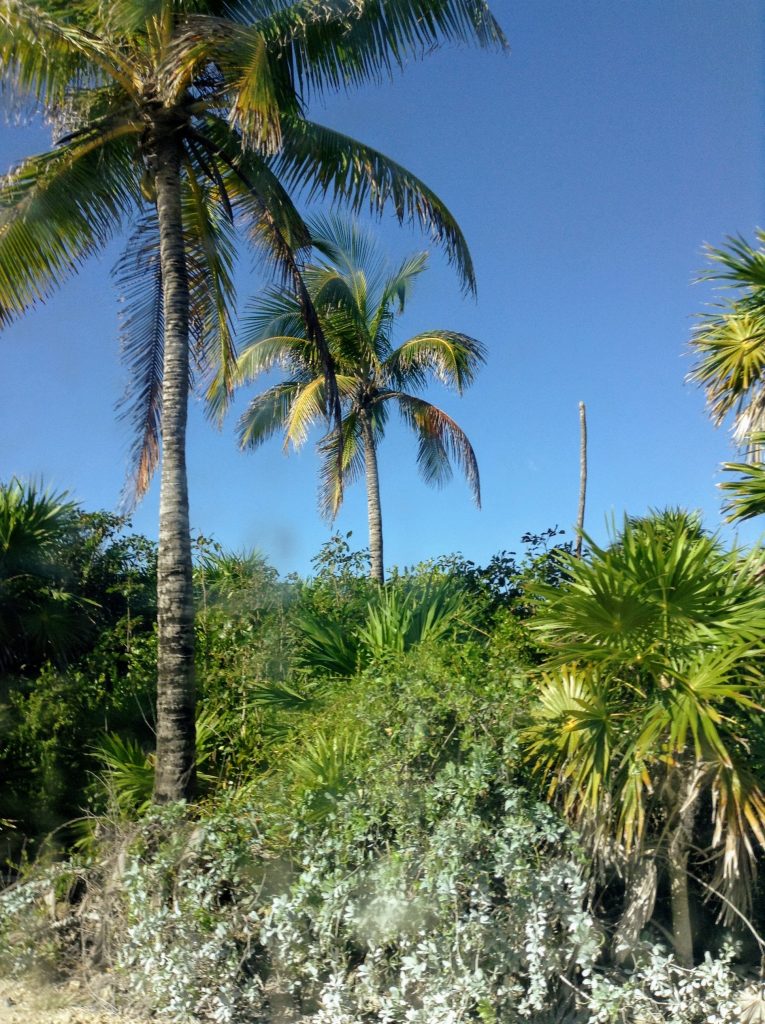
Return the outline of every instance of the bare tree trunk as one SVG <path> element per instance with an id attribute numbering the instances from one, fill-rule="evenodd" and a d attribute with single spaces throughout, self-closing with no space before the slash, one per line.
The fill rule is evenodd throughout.
<path id="1" fill-rule="evenodd" d="M 195 730 L 194 619 L 189 508 L 185 452 L 189 377 L 189 293 L 181 207 L 180 150 L 170 131 L 154 143 L 156 194 L 164 307 L 164 354 L 162 404 L 162 454 L 157 588 L 158 612 L 157 748 L 154 799 L 158 804 L 190 798 L 195 790 Z"/>
<path id="2" fill-rule="evenodd" d="M 667 862 L 672 918 L 672 930 L 675 955 L 680 964 L 687 967 L 693 966 L 694 959 L 692 923 L 691 919 L 687 865 L 695 815 L 695 798 L 696 780 L 692 765 L 681 765 L 676 771 L 676 785 L 674 789 L 674 825 L 667 851 Z"/>
<path id="3" fill-rule="evenodd" d="M 366 411 L 362 410 L 360 414 L 364 447 L 368 513 L 370 556 L 370 577 L 382 586 L 384 582 L 383 546 L 379 476 L 376 449 L 371 422 Z"/>
<path id="4" fill-rule="evenodd" d="M 580 434 L 580 482 L 577 521 L 577 536 L 575 552 L 577 558 L 581 558 L 582 552 L 587 480 L 587 434 L 586 411 L 585 403 L 580 401 L 579 406 Z"/>
<path id="5" fill-rule="evenodd" d="M 624 904 L 624 910 L 615 931 L 612 944 L 613 954 L 618 963 L 624 963 L 633 953 L 642 931 L 654 912 L 657 890 L 657 874 L 655 858 L 655 851 L 646 851 L 629 866 L 626 882 Z"/>

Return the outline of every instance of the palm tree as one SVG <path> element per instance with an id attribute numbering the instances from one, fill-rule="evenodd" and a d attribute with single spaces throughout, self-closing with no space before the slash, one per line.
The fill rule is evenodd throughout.
<path id="1" fill-rule="evenodd" d="M 343 411 L 342 429 L 330 432 L 320 444 L 323 460 L 320 504 L 324 512 L 333 518 L 341 505 L 344 487 L 365 472 L 370 546 L 370 576 L 382 585 L 384 581 L 382 519 L 377 451 L 384 434 L 390 406 L 395 406 L 418 440 L 418 464 L 425 481 L 441 485 L 451 477 L 451 459 L 463 469 L 476 501 L 480 505 L 479 471 L 473 449 L 463 430 L 442 410 L 413 393 L 423 388 L 430 374 L 460 392 L 471 383 L 485 352 L 481 343 L 466 335 L 444 330 L 424 331 L 393 349 L 391 337 L 396 315 L 403 312 L 413 283 L 427 266 L 427 253 L 412 255 L 392 272 L 384 264 L 370 235 L 342 219 L 323 217 L 310 223 L 313 244 L 326 258 L 304 269 L 303 275 L 333 358 Z M 277 431 L 283 431 L 286 445 L 301 446 L 322 415 L 327 380 L 315 346 L 307 333 L 297 304 L 292 294 L 274 288 L 253 306 L 241 332 L 246 341 L 238 363 L 237 379 L 249 382 L 278 363 L 288 368 L 290 377 L 254 398 L 238 424 L 241 447 L 254 449 Z"/>
<path id="2" fill-rule="evenodd" d="M 704 274 L 704 279 L 723 283 L 738 292 L 702 316 L 690 343 L 697 359 L 689 378 L 704 387 L 713 421 L 718 426 L 732 416 L 734 442 L 745 454 L 747 463 L 724 463 L 725 471 L 739 474 L 738 478 L 721 484 L 733 496 L 725 507 L 730 520 L 746 519 L 765 512 L 765 469 L 762 462 L 765 449 L 765 231 L 756 235 L 759 247 L 755 249 L 742 238 L 731 238 L 723 249 L 708 248 L 708 256 L 715 266 Z"/>
<path id="3" fill-rule="evenodd" d="M 371 80 L 448 39 L 505 47 L 505 39 L 483 0 L 341 0 L 331 5 L 273 0 L 231 7 L 216 0 L 129 0 L 99 5 L 3 0 L 0 4 L 0 70 L 21 106 L 44 111 L 62 130 L 56 147 L 13 170 L 0 187 L 0 324 L 43 300 L 85 260 L 127 227 L 132 233 L 119 273 L 134 303 L 125 320 L 128 356 L 137 377 L 133 411 L 139 426 L 135 483 L 144 490 L 162 449 L 158 578 L 159 625 L 156 800 L 167 801 L 192 795 L 194 783 L 193 600 L 185 446 L 191 347 L 202 356 L 202 379 L 213 377 L 217 396 L 230 388 L 233 359 L 231 328 L 234 217 L 291 281 L 310 336 L 324 359 L 328 404 L 337 407 L 332 366 L 293 253 L 309 243 L 308 233 L 285 188 L 309 188 L 358 206 L 370 199 L 378 211 L 391 201 L 400 219 L 415 219 L 435 232 L 471 287 L 474 275 L 463 237 L 447 209 L 419 180 L 376 151 L 306 119 L 302 95 Z"/>
<path id="4" fill-rule="evenodd" d="M 626 907 L 615 937 L 622 954 L 629 953 L 653 910 L 657 886 L 656 863 L 664 863 L 670 894 L 675 951 L 681 962 L 692 963 L 693 939 L 689 893 L 689 859 L 694 848 L 706 846 L 718 870 L 705 889 L 722 899 L 725 916 L 747 909 L 756 844 L 765 845 L 765 795 L 751 767 L 750 735 L 763 693 L 760 644 L 765 622 L 765 593 L 753 584 L 761 570 L 761 555 L 744 560 L 704 533 L 693 518 L 681 513 L 667 513 L 628 522 L 608 549 L 590 542 L 590 559 L 566 558 L 567 582 L 557 590 L 537 588 L 546 599 L 535 622 L 551 649 L 533 719 L 523 738 L 529 762 L 568 815 L 581 826 L 603 861 L 621 860 L 627 879 Z M 704 793 L 711 799 L 713 828 L 710 838 L 698 813 Z"/>
<path id="5" fill-rule="evenodd" d="M 7 484 L 0 484 L 0 672 L 36 668 L 46 660 L 61 662 L 87 630 L 89 605 L 73 592 L 64 565 L 65 546 L 74 539 L 79 509 L 66 496 L 45 491 L 33 484 L 13 479 Z"/>

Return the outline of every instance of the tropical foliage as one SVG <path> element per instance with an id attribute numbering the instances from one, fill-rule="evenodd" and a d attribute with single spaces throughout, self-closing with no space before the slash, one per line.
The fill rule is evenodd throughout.
<path id="1" fill-rule="evenodd" d="M 201 378 L 215 381 L 214 394 L 229 391 L 233 364 L 232 305 L 233 226 L 235 219 L 290 282 L 308 332 L 323 361 L 327 383 L 326 405 L 339 413 L 333 366 L 294 255 L 311 240 L 287 190 L 306 187 L 359 206 L 371 196 L 378 210 L 392 202 L 399 218 L 416 218 L 442 241 L 468 286 L 474 285 L 470 258 L 457 224 L 443 205 L 421 182 L 379 153 L 305 118 L 304 95 L 367 80 L 446 40 L 505 46 L 504 37 L 483 0 L 445 0 L 425 5 L 399 0 L 392 12 L 375 3 L 241 5 L 125 2 L 99 6 L 76 3 L 67 8 L 7 0 L 0 7 L 0 68 L 18 103 L 46 113 L 60 125 L 56 149 L 26 161 L 6 178 L 0 190 L 0 320 L 8 321 L 43 299 L 91 255 L 126 230 L 130 241 L 117 273 L 130 302 L 123 322 L 125 347 L 135 383 L 126 410 L 136 424 L 135 486 L 144 491 L 163 445 L 158 568 L 157 800 L 162 802 L 192 795 L 195 783 L 192 567 L 185 446 L 191 351 L 198 356 Z"/>
<path id="2" fill-rule="evenodd" d="M 467 335 L 445 330 L 427 330 L 394 347 L 391 338 L 396 316 L 403 312 L 415 281 L 427 266 L 427 253 L 410 256 L 395 270 L 386 266 L 371 236 L 354 224 L 337 218 L 316 218 L 310 226 L 314 247 L 326 258 L 303 268 L 303 275 L 333 359 L 343 415 L 341 428 L 329 433 L 319 445 L 322 457 L 320 506 L 332 519 L 338 512 L 345 487 L 365 472 L 370 536 L 370 569 L 373 580 L 384 582 L 382 520 L 377 452 L 392 407 L 396 408 L 417 439 L 419 468 L 426 482 L 442 485 L 450 478 L 452 459 L 463 470 L 476 500 L 480 504 L 480 487 L 477 461 L 468 437 L 450 416 L 418 395 L 431 375 L 460 393 L 471 383 L 485 353 L 482 344 Z M 274 288 L 252 306 L 241 331 L 244 345 L 236 370 L 239 381 L 249 381 L 279 365 L 287 369 L 290 376 L 257 396 L 240 419 L 239 434 L 241 446 L 254 448 L 278 432 L 283 432 L 285 446 L 299 447 L 307 440 L 310 428 L 321 421 L 329 384 L 321 356 L 306 329 L 299 305 L 291 293 Z"/>
<path id="3" fill-rule="evenodd" d="M 689 378 L 705 388 L 711 415 L 717 426 L 731 418 L 735 443 L 746 455 L 747 463 L 726 463 L 723 468 L 729 473 L 737 473 L 739 478 L 727 480 L 720 486 L 732 495 L 725 508 L 731 520 L 747 519 L 763 513 L 762 453 L 765 423 L 765 233 L 757 232 L 758 248 L 754 248 L 741 237 L 731 238 L 723 248 L 708 248 L 708 256 L 713 265 L 704 275 L 705 279 L 721 283 L 735 292 L 702 316 L 692 339 L 692 348 L 697 360 Z"/>
<path id="4" fill-rule="evenodd" d="M 666 873 L 672 910 L 673 936 L 678 957 L 688 964 L 694 959 L 688 873 L 707 874 L 688 863 L 716 864 L 714 876 L 700 885 L 722 900 L 723 917 L 748 907 L 757 846 L 765 844 L 765 793 L 752 767 L 751 744 L 757 741 L 763 688 L 760 645 L 765 625 L 765 596 L 759 583 L 763 558 L 758 551 L 747 557 L 723 549 L 719 540 L 705 534 L 695 518 L 673 511 L 626 523 L 607 549 L 592 543 L 590 560 L 567 558 L 567 580 L 557 591 L 550 591 L 533 627 L 541 631 L 553 655 L 542 678 L 540 700 L 525 736 L 526 757 L 566 814 L 586 830 L 596 856 L 617 866 L 627 880 L 627 906 L 616 937 L 629 950 L 655 908 L 657 869 Z M 705 797 L 711 808 L 711 834 L 701 816 Z"/>

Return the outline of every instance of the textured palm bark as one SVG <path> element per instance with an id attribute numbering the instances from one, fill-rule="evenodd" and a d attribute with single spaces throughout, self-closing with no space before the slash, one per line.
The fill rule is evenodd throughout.
<path id="1" fill-rule="evenodd" d="M 381 507 L 379 485 L 379 476 L 376 449 L 371 422 L 366 412 L 362 411 L 360 415 L 364 448 L 368 514 L 370 557 L 370 577 L 382 586 L 384 582 L 384 570 Z"/>
<path id="2" fill-rule="evenodd" d="M 694 796 L 695 782 L 692 769 L 687 767 L 676 770 L 678 777 L 675 792 L 675 805 L 676 821 L 668 846 L 667 861 L 672 917 L 672 930 L 675 955 L 680 964 L 687 967 L 694 966 L 693 936 L 688 879 L 688 859 L 692 836 L 695 813 L 695 801 Z"/>
<path id="3" fill-rule="evenodd" d="M 651 850 L 638 857 L 629 868 L 625 890 L 624 909 L 613 937 L 612 950 L 615 960 L 619 963 L 624 963 L 631 957 L 639 940 L 642 931 L 654 913 L 657 891 L 657 874 L 655 858 L 655 851 Z"/>
<path id="4" fill-rule="evenodd" d="M 154 145 L 156 194 L 164 304 L 164 355 L 162 405 L 162 456 L 157 590 L 158 594 L 157 748 L 154 799 L 160 804 L 192 797 L 195 786 L 195 727 L 194 620 L 188 490 L 185 454 L 189 379 L 189 294 L 181 208 L 180 153 L 171 131 Z"/>

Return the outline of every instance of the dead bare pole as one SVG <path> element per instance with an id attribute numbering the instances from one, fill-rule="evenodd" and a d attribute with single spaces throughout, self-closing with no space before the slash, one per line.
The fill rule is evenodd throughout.
<path id="1" fill-rule="evenodd" d="M 575 548 L 575 554 L 577 558 L 582 558 L 583 537 L 585 510 L 587 478 L 587 428 L 585 403 L 580 400 L 579 405 L 580 439 L 580 481 L 578 510 L 576 527 L 577 531 L 577 536 Z"/>

